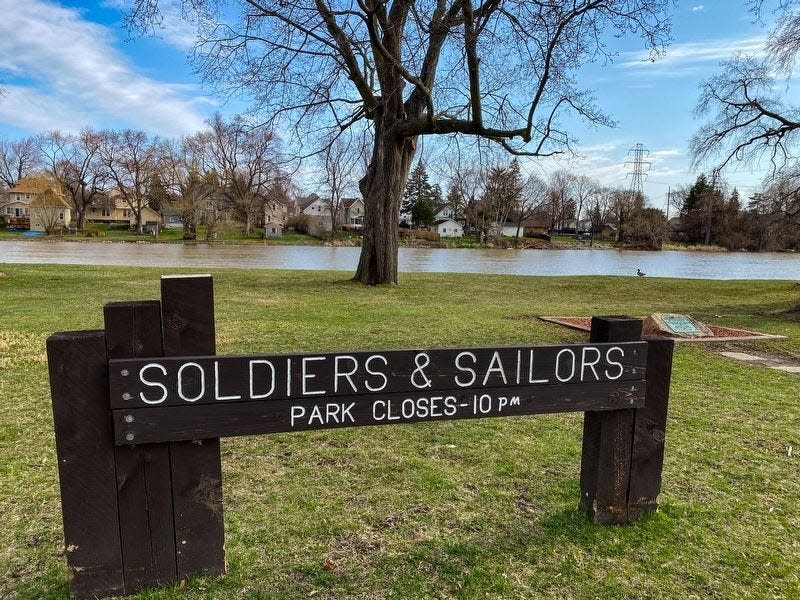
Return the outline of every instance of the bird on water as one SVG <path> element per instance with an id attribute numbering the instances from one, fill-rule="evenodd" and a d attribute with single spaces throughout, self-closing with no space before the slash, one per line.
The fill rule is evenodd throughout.
<path id="1" fill-rule="evenodd" d="M 642 272 L 638 267 L 637 270 L 637 276 L 642 277 L 646 275 L 646 273 Z"/>

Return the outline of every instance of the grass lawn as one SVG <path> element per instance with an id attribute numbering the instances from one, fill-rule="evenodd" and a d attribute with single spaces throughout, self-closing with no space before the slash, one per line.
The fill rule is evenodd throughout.
<path id="1" fill-rule="evenodd" d="M 139 594 L 141 599 L 480 598 L 581 599 L 800 599 L 800 377 L 729 360 L 700 347 L 683 345 L 676 348 L 660 511 L 625 527 L 593 525 L 577 509 L 582 421 L 580 414 L 448 422 L 284 434 L 223 440 L 227 575 L 221 579 L 199 578 L 172 588 Z M 224 353 L 529 344 L 585 340 L 583 334 L 536 320 L 534 315 L 645 314 L 652 312 L 686 312 L 702 320 L 788 335 L 789 340 L 760 343 L 751 347 L 800 358 L 800 322 L 781 313 L 800 301 L 800 290 L 794 282 L 708 281 L 598 277 L 543 278 L 428 274 L 402 275 L 400 287 L 366 288 L 348 281 L 348 272 L 214 270 L 218 351 Z M 44 343 L 52 331 L 100 328 L 105 301 L 157 298 L 160 270 L 98 267 L 0 265 L 0 599 L 67 599 L 68 593 Z"/>
<path id="2" fill-rule="evenodd" d="M 95 240 L 99 239 L 120 242 L 137 242 L 141 241 L 167 243 L 184 243 L 182 237 L 183 233 L 181 228 L 165 228 L 160 231 L 158 237 L 150 234 L 140 234 L 127 228 L 111 227 L 107 224 L 97 223 L 89 223 L 85 229 L 98 232 L 96 237 L 89 237 L 84 234 L 57 236 L 56 239 L 62 239 L 68 241 L 81 241 L 85 239 Z M 218 227 L 217 238 L 212 243 L 234 243 L 241 244 L 264 243 L 264 228 L 254 228 L 250 236 L 245 236 L 241 227 L 223 224 Z M 279 238 L 269 239 L 266 243 L 274 245 L 322 245 L 323 241 L 312 236 L 293 232 L 287 232 Z M 0 226 L 0 239 L 23 239 L 23 231 L 10 231 Z M 198 225 L 196 243 L 207 243 L 205 239 L 206 225 Z"/>

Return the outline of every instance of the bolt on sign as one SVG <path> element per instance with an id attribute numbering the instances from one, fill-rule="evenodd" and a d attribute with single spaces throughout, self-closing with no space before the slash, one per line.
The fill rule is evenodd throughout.
<path id="1" fill-rule="evenodd" d="M 577 411 L 585 411 L 580 504 L 596 521 L 623 523 L 655 508 L 659 492 L 672 346 L 670 340 L 640 340 L 641 321 L 624 317 L 595 317 L 589 344 L 478 348 L 387 350 L 219 357 L 215 352 L 212 277 L 162 277 L 162 301 L 112 303 L 105 307 L 105 331 L 54 334 L 47 340 L 68 562 L 72 572 L 71 591 L 75 599 L 130 594 L 145 586 L 168 584 L 198 573 L 224 574 L 224 540 L 219 437 L 320 429 Z"/>

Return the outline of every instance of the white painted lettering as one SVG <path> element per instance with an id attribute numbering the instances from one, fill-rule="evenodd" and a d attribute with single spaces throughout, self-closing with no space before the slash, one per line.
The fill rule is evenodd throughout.
<path id="1" fill-rule="evenodd" d="M 457 385 L 461 387 L 470 387 L 475 383 L 477 376 L 475 370 L 468 367 L 462 366 L 461 361 L 462 357 L 467 357 L 472 360 L 473 366 L 477 361 L 477 357 L 471 352 L 465 351 L 460 353 L 456 356 L 455 363 L 456 368 L 461 371 L 471 373 L 471 378 L 467 381 L 462 381 L 459 375 L 456 376 L 454 380 Z"/>
<path id="2" fill-rule="evenodd" d="M 616 375 L 611 375 L 608 368 L 605 372 L 606 377 L 610 380 L 614 380 L 619 379 L 622 375 L 624 370 L 623 366 L 620 362 L 614 361 L 611 358 L 612 351 L 613 352 L 619 353 L 619 357 L 620 359 L 624 358 L 624 350 L 620 347 L 615 346 L 610 348 L 606 351 L 606 361 L 610 366 L 614 366 L 618 367 L 618 371 Z"/>
<path id="3" fill-rule="evenodd" d="M 372 370 L 370 363 L 376 360 L 383 362 L 384 367 L 388 365 L 387 359 L 382 355 L 371 355 L 365 362 L 365 368 L 368 374 L 381 378 L 383 383 L 378 386 L 371 385 L 369 381 L 365 381 L 365 386 L 368 391 L 375 392 L 379 392 L 385 389 L 388 383 L 388 379 L 384 372 Z"/>
<path id="4" fill-rule="evenodd" d="M 204 396 L 205 392 L 205 373 L 201 366 L 193 361 L 188 363 L 184 363 L 179 369 L 177 373 L 178 387 L 178 394 L 181 399 L 188 402 L 195 402 Z M 187 397 L 184 393 L 184 382 L 183 373 L 185 369 L 190 367 L 194 367 L 200 372 L 200 388 L 198 394 L 193 397 Z"/>
<path id="5" fill-rule="evenodd" d="M 222 400 L 236 400 L 241 399 L 241 395 L 237 395 L 223 396 L 220 393 L 220 382 L 219 365 L 219 361 L 214 361 L 214 375 L 215 379 L 214 383 L 215 395 L 215 400 L 219 401 Z"/>
<path id="6" fill-rule="evenodd" d="M 295 420 L 305 417 L 306 411 L 303 406 L 295 405 L 291 407 L 290 427 L 295 427 Z"/>
<path id="7" fill-rule="evenodd" d="M 159 382 L 151 381 L 145 378 L 145 371 L 152 368 L 160 370 L 164 376 L 167 374 L 167 370 L 163 365 L 156 363 L 149 363 L 140 368 L 139 375 L 140 380 L 144 385 L 161 388 L 162 392 L 162 396 L 158 399 L 148 399 L 141 391 L 139 395 L 141 400 L 147 404 L 153 405 L 162 403 L 167 397 L 168 391 L 165 385 Z"/>
<path id="8" fill-rule="evenodd" d="M 315 362 L 325 361 L 327 357 L 302 357 L 302 396 L 313 395 L 324 395 L 326 390 L 309 390 L 307 387 L 308 380 L 316 378 L 316 374 L 310 373 L 308 371 L 308 363 Z"/>
<path id="9" fill-rule="evenodd" d="M 332 419 L 334 423 L 339 423 L 339 415 L 340 405 L 333 403 L 326 404 L 326 409 L 325 420 L 326 424 L 331 422 Z"/>
<path id="10" fill-rule="evenodd" d="M 533 384 L 548 383 L 550 379 L 534 379 L 534 350 L 529 350 L 529 356 L 528 383 Z"/>
<path id="11" fill-rule="evenodd" d="M 561 382 L 568 382 L 574 377 L 576 368 L 576 357 L 573 351 L 569 349 L 563 349 L 556 355 L 555 374 L 557 379 Z M 569 364 L 570 371 L 569 375 L 565 378 L 561 376 L 561 357 L 564 355 L 569 356 L 570 362 L 570 366 Z"/>
<path id="12" fill-rule="evenodd" d="M 457 399 L 453 396 L 447 396 L 444 400 L 445 409 L 444 410 L 444 414 L 447 416 L 452 416 L 456 414 L 457 410 Z"/>
<path id="13" fill-rule="evenodd" d="M 355 407 L 355 401 L 346 406 L 342 405 L 341 417 L 342 421 L 340 422 L 344 423 L 348 421 L 355 424 L 355 419 L 350 411 Z"/>
<path id="14" fill-rule="evenodd" d="M 319 425 L 324 425 L 323 417 L 322 416 L 322 412 L 318 405 L 314 405 L 310 416 L 308 420 L 308 425 L 310 425 L 317 421 Z"/>
<path id="15" fill-rule="evenodd" d="M 373 403 L 373 420 L 378 421 L 385 420 L 386 416 L 386 402 L 379 400 L 374 402 Z M 381 416 L 378 416 L 379 408 L 382 410 Z"/>
<path id="16" fill-rule="evenodd" d="M 338 356 L 337 354 L 334 361 L 334 393 L 339 392 L 339 377 L 346 379 L 350 386 L 353 392 L 357 393 L 358 390 L 351 377 L 358 370 L 358 362 L 353 356 L 347 355 Z M 345 372 L 340 371 L 340 363 L 346 360 L 351 361 L 352 370 Z"/>
<path id="17" fill-rule="evenodd" d="M 586 368 L 589 367 L 594 376 L 595 381 L 601 380 L 594 366 L 601 360 L 601 353 L 596 347 L 585 347 L 582 349 L 581 364 L 581 382 L 585 379 Z M 594 354 L 594 360 L 590 362 L 587 359 L 587 354 L 591 352 Z"/>
<path id="18" fill-rule="evenodd" d="M 499 373 L 502 377 L 503 383 L 507 385 L 507 380 L 503 365 L 500 358 L 499 352 L 495 351 L 493 355 L 483 381 L 483 386 L 486 386 L 491 373 Z"/>
<path id="19" fill-rule="evenodd" d="M 249 396 L 251 400 L 268 398 L 275 391 L 276 379 L 276 371 L 274 366 L 270 361 L 261 359 L 249 360 Z M 257 365 L 265 365 L 269 367 L 271 373 L 270 378 L 271 384 L 268 392 L 256 394 L 254 387 L 254 366 Z"/>

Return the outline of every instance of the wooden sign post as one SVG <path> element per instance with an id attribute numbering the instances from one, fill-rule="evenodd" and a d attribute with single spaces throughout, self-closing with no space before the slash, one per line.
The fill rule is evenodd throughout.
<path id="1" fill-rule="evenodd" d="M 219 437 L 330 428 L 585 411 L 580 504 L 600 523 L 626 523 L 656 508 L 660 485 L 673 342 L 641 339 L 641 321 L 624 317 L 594 317 L 590 343 L 558 346 L 399 350 L 240 356 L 215 356 L 212 277 L 162 277 L 162 301 L 112 303 L 105 307 L 105 331 L 55 333 L 47 342 L 68 565 L 72 574 L 70 590 L 75 599 L 131 594 L 146 586 L 168 585 L 199 573 L 224 574 L 224 541 Z"/>

